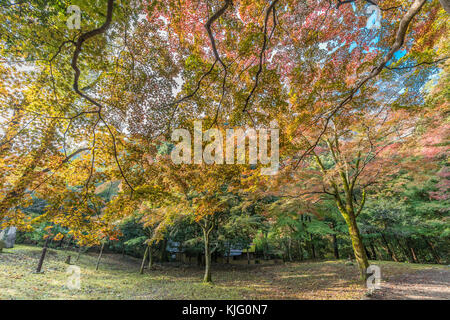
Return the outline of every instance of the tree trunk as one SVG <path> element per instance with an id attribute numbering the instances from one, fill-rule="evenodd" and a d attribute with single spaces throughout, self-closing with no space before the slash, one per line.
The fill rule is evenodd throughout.
<path id="1" fill-rule="evenodd" d="M 373 260 L 373 259 L 370 252 L 368 250 L 366 246 L 364 244 L 363 247 L 364 245 L 364 250 L 366 254 L 366 256 L 367 256 L 369 260 Z"/>
<path id="2" fill-rule="evenodd" d="M 203 281 L 209 283 L 207 282 L 211 282 L 211 258 L 210 245 L 210 241 L 209 234 L 207 230 L 203 230 L 204 236 L 204 243 L 205 249 L 204 247 L 205 253 L 205 272 Z"/>
<path id="3" fill-rule="evenodd" d="M 149 246 L 149 258 L 148 269 L 151 270 L 153 269 L 154 260 L 154 256 L 152 248 L 152 246 Z"/>
<path id="4" fill-rule="evenodd" d="M 268 238 L 268 234 L 266 231 L 264 234 L 264 241 L 263 252 L 263 256 L 264 260 L 268 260 L 269 258 L 269 249 Z"/>
<path id="5" fill-rule="evenodd" d="M 377 254 L 375 248 L 375 247 L 371 241 L 370 244 L 369 243 L 371 249 L 373 260 L 377 260 Z"/>
<path id="6" fill-rule="evenodd" d="M 312 238 L 312 235 L 310 234 L 311 241 L 311 245 L 312 257 L 314 259 L 316 259 L 316 255 L 315 248 Z"/>
<path id="7" fill-rule="evenodd" d="M 292 262 L 291 247 L 291 238 L 288 238 L 288 243 L 287 248 L 289 261 Z"/>
<path id="8" fill-rule="evenodd" d="M 43 263 L 45 258 L 48 247 L 49 242 L 50 240 L 50 236 L 48 236 L 45 241 L 44 246 L 42 250 L 42 251 L 38 264 L 36 271 L 36 273 L 40 273 L 42 268 Z"/>
<path id="9" fill-rule="evenodd" d="M 59 248 L 61 248 L 64 240 L 65 238 L 64 234 L 62 238 L 59 242 L 58 247 Z"/>
<path id="10" fill-rule="evenodd" d="M 431 241 L 429 241 L 424 235 L 423 238 L 425 242 L 428 246 L 433 257 L 438 264 L 442 264 L 442 261 L 439 255 L 436 251 L 434 246 Z"/>
<path id="11" fill-rule="evenodd" d="M 411 263 L 413 263 L 413 259 L 411 255 L 411 252 L 406 249 L 408 248 L 405 248 L 398 237 L 394 235 L 395 240 L 396 240 L 398 245 L 403 252 L 404 255 L 406 260 Z"/>
<path id="12" fill-rule="evenodd" d="M 299 251 L 299 255 L 300 261 L 303 261 L 303 253 L 301 240 L 299 238 L 298 243 Z"/>
<path id="13" fill-rule="evenodd" d="M 412 259 L 414 263 L 419 263 L 419 261 L 417 257 L 416 253 L 414 249 L 412 240 L 407 238 L 406 241 L 406 243 L 410 250 L 411 256 Z"/>
<path id="14" fill-rule="evenodd" d="M 79 259 L 81 255 L 82 247 L 80 244 L 77 256 L 75 261 L 78 262 Z"/>
<path id="15" fill-rule="evenodd" d="M 339 252 L 338 247 L 337 238 L 336 234 L 333 234 L 332 236 L 333 240 L 333 244 L 334 254 L 335 259 L 339 259 Z"/>
<path id="16" fill-rule="evenodd" d="M 95 270 L 98 270 L 100 261 L 102 256 L 103 251 L 105 243 L 102 243 L 100 252 L 96 263 L 96 267 Z"/>
<path id="17" fill-rule="evenodd" d="M 413 259 L 414 263 L 420 263 L 415 252 L 414 248 L 411 246 L 410 249 Z"/>
<path id="18" fill-rule="evenodd" d="M 160 260 L 162 262 L 166 262 L 168 261 L 167 250 L 166 252 L 167 244 L 167 239 L 163 239 L 161 247 Z"/>
<path id="19" fill-rule="evenodd" d="M 355 257 L 359 267 L 361 281 L 367 279 L 366 271 L 369 266 L 369 263 L 359 231 L 354 214 L 345 214 L 344 217 L 348 226 L 353 249 Z"/>
<path id="20" fill-rule="evenodd" d="M 388 252 L 388 253 L 395 262 L 399 262 L 399 261 L 394 251 L 392 250 L 391 249 L 387 240 L 386 239 L 384 234 L 382 232 L 381 234 L 381 238 Z"/>
<path id="21" fill-rule="evenodd" d="M 231 249 L 231 245 L 232 244 L 228 243 L 228 252 L 226 262 L 228 265 L 230 261 Z"/>
<path id="22" fill-rule="evenodd" d="M 310 243 L 310 247 L 312 260 L 316 258 L 315 245 L 314 247 L 313 237 L 311 233 L 306 232 L 307 235 L 309 235 Z M 305 221 L 306 220 L 310 222 L 311 222 L 311 217 L 305 217 Z M 305 226 L 304 223 L 303 225 Z"/>
<path id="23" fill-rule="evenodd" d="M 149 246 L 147 245 L 145 250 L 141 265 L 140 270 L 140 274 L 143 274 L 144 272 L 144 267 L 146 260 L 147 262 L 147 258 L 149 251 Z"/>

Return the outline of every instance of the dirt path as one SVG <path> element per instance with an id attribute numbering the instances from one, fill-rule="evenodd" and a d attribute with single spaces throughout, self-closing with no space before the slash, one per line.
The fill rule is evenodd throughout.
<path id="1" fill-rule="evenodd" d="M 380 300 L 412 300 L 416 299 L 427 300 L 450 300 L 450 269 L 442 270 L 435 269 L 425 270 L 394 277 L 382 282 L 380 290 L 376 290 L 371 299 Z"/>

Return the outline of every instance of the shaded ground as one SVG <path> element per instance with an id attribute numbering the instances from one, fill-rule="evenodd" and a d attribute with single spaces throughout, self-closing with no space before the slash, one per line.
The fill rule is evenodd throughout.
<path id="1" fill-rule="evenodd" d="M 294 263 L 275 265 L 213 265 L 213 284 L 202 284 L 203 269 L 192 266 L 183 266 L 171 264 L 157 266 L 156 270 L 147 270 L 143 276 L 138 274 L 140 260 L 115 254 L 105 254 L 99 270 L 95 271 L 96 254 L 82 255 L 76 265 L 81 268 L 81 290 L 70 290 L 66 285 L 69 276 L 66 272 L 68 265 L 64 263 L 67 255 L 77 256 L 75 252 L 50 249 L 44 265 L 45 274 L 33 274 L 41 251 L 41 248 L 19 245 L 12 249 L 6 249 L 0 256 L 0 299 L 224 299 L 228 300 L 241 299 L 363 299 L 366 289 L 358 280 L 358 272 L 355 265 L 350 265 L 344 261 L 329 261 Z M 448 268 L 439 266 L 417 265 L 376 261 L 382 271 L 382 277 L 388 282 L 405 273 L 416 274 L 420 278 L 420 272 L 438 271 L 448 278 Z M 440 280 L 429 278 L 434 289 L 440 292 L 440 287 L 434 287 Z"/>
<path id="2" fill-rule="evenodd" d="M 379 300 L 409 300 L 413 299 L 430 300 L 450 300 L 450 267 L 446 270 L 432 269 L 419 271 L 412 273 L 405 274 L 393 277 L 387 281 L 384 282 L 381 289 L 376 291 L 371 298 Z"/>

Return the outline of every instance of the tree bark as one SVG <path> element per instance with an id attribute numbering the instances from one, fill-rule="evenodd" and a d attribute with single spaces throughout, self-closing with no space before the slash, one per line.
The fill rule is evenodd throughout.
<path id="1" fill-rule="evenodd" d="M 310 245 L 311 255 L 312 259 L 316 259 L 316 255 L 315 248 L 313 240 L 313 237 L 311 233 L 306 232 L 307 235 L 309 235 L 309 239 Z M 305 221 L 306 220 L 310 222 L 311 222 L 311 217 L 305 217 Z"/>
<path id="2" fill-rule="evenodd" d="M 204 237 L 204 243 L 205 249 L 204 247 L 205 253 L 205 272 L 203 281 L 207 283 L 212 281 L 211 278 L 211 261 L 210 242 L 209 234 L 208 230 L 203 229 Z"/>
<path id="3" fill-rule="evenodd" d="M 367 279 L 366 271 L 369 266 L 368 260 L 359 231 L 354 214 L 345 214 L 344 217 L 347 223 L 354 253 L 357 262 L 359 267 L 361 281 Z"/>
<path id="4" fill-rule="evenodd" d="M 98 260 L 97 258 L 96 266 L 95 270 L 98 270 L 100 261 L 102 256 L 103 251 L 105 244 L 106 243 L 102 243 L 100 252 L 99 253 Z"/>
<path id="5" fill-rule="evenodd" d="M 292 261 L 291 246 L 291 238 L 288 238 L 288 246 L 287 244 L 288 258 L 291 263 Z"/>
<path id="6" fill-rule="evenodd" d="M 392 251 L 391 249 L 388 242 L 383 233 L 381 233 L 381 238 L 388 252 L 388 253 L 395 262 L 399 262 L 399 260 L 396 255 L 392 248 Z"/>
<path id="7" fill-rule="evenodd" d="M 371 241 L 370 244 L 369 243 L 372 253 L 373 260 L 377 260 L 377 255 L 375 247 L 373 243 Z"/>
<path id="8" fill-rule="evenodd" d="M 166 262 L 168 261 L 167 250 L 166 252 L 167 244 L 167 239 L 163 239 L 161 247 L 160 260 L 162 262 Z"/>
<path id="9" fill-rule="evenodd" d="M 153 249 L 152 246 L 149 246 L 149 253 L 148 257 L 149 257 L 148 269 L 151 270 L 153 269 L 154 259 Z"/>
<path id="10" fill-rule="evenodd" d="M 439 255 L 436 251 L 434 246 L 431 241 L 429 241 L 424 235 L 423 238 L 425 242 L 428 246 L 433 257 L 438 264 L 442 264 L 442 261 Z"/>
<path id="11" fill-rule="evenodd" d="M 48 236 L 45 241 L 44 243 L 44 247 L 43 247 L 42 251 L 38 264 L 36 271 L 36 273 L 40 273 L 42 268 L 43 263 L 45 258 L 48 247 L 49 242 L 50 240 L 50 236 Z"/>
<path id="12" fill-rule="evenodd" d="M 411 263 L 413 263 L 413 259 L 410 251 L 407 250 L 407 248 L 405 248 L 398 237 L 394 235 L 394 237 L 400 249 L 402 250 L 406 260 Z"/>
<path id="13" fill-rule="evenodd" d="M 141 265 L 140 270 L 140 274 L 143 274 L 144 272 L 144 267 L 146 260 L 147 262 L 147 258 L 149 251 L 149 246 L 147 245 L 145 250 Z"/>
<path id="14" fill-rule="evenodd" d="M 366 246 L 364 245 L 363 245 L 365 253 L 369 260 L 373 260 L 373 258 L 371 254 L 368 250 Z"/>
<path id="15" fill-rule="evenodd" d="M 406 241 L 406 243 L 410 250 L 411 256 L 412 259 L 414 263 L 419 263 L 419 261 L 417 257 L 416 253 L 414 249 L 412 240 L 407 238 Z"/>
<path id="16" fill-rule="evenodd" d="M 332 235 L 333 243 L 334 255 L 335 259 L 339 259 L 339 252 L 338 247 L 337 238 L 336 234 L 334 234 Z"/>
<path id="17" fill-rule="evenodd" d="M 299 238 L 298 242 L 299 252 L 299 257 L 300 261 L 303 261 L 303 253 L 301 240 Z"/>

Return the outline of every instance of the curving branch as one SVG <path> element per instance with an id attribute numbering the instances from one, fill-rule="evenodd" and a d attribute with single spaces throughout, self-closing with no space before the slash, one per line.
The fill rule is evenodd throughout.
<path id="1" fill-rule="evenodd" d="M 393 44 L 388 52 L 377 66 L 373 68 L 369 75 L 368 75 L 358 82 L 355 87 L 352 88 L 343 101 L 340 102 L 331 112 L 326 118 L 324 127 L 321 131 L 315 142 L 302 154 L 294 167 L 295 170 L 300 163 L 310 152 L 316 148 L 321 138 L 326 131 L 331 120 L 338 111 L 346 105 L 351 102 L 355 94 L 370 80 L 374 78 L 385 68 L 387 63 L 391 60 L 396 52 L 403 46 L 408 28 L 412 20 L 419 12 L 427 0 L 416 0 L 401 19 L 396 33 L 395 40 Z"/>
<path id="2" fill-rule="evenodd" d="M 258 86 L 260 74 L 262 73 L 263 67 L 264 54 L 266 49 L 268 40 L 272 37 L 276 27 L 276 13 L 275 6 L 278 0 L 274 0 L 270 5 L 266 12 L 265 20 L 264 25 L 264 35 L 262 48 L 259 55 L 259 67 L 256 74 L 255 78 L 255 82 L 253 87 L 246 99 L 245 104 L 241 112 L 246 112 L 246 110 L 252 97 Z M 272 12 L 273 16 L 273 27 L 270 35 L 268 38 L 267 33 L 268 32 L 267 28 L 269 17 Z"/>
<path id="3" fill-rule="evenodd" d="M 403 70 L 408 69 L 415 68 L 422 65 L 426 64 L 427 65 L 432 65 L 446 60 L 450 57 L 443 57 L 445 58 L 438 59 L 434 61 L 425 61 L 418 63 L 414 65 L 408 66 L 395 67 L 391 67 L 385 66 L 386 69 L 393 70 Z"/>
<path id="4" fill-rule="evenodd" d="M 387 11 L 395 9 L 402 8 L 402 5 L 394 6 L 387 8 L 383 8 L 379 7 L 378 3 L 370 0 L 363 0 L 366 2 L 372 5 L 378 6 L 381 11 Z M 338 2 L 337 6 L 336 7 L 338 10 L 341 5 L 355 2 L 357 0 L 348 0 L 340 1 L 342 0 L 337 0 Z"/>
<path id="5" fill-rule="evenodd" d="M 214 56 L 215 56 L 216 60 L 220 62 L 224 69 L 224 70 L 228 69 L 224 63 L 220 57 L 220 56 L 217 50 L 215 39 L 212 33 L 211 26 L 216 20 L 222 16 L 230 5 L 232 5 L 232 0 L 225 0 L 225 4 L 212 16 L 209 18 L 205 25 L 205 27 L 207 30 Z"/>
<path id="6" fill-rule="evenodd" d="M 103 122 L 107 128 L 113 140 L 113 152 L 116 163 L 123 178 L 128 186 L 132 190 L 131 195 L 134 190 L 125 175 L 118 159 L 116 141 L 114 134 L 101 115 L 103 107 L 100 103 L 91 97 L 84 93 L 79 88 L 79 80 L 81 72 L 77 64 L 84 42 L 91 38 L 104 33 L 108 30 L 111 25 L 113 13 L 114 0 L 108 0 L 106 19 L 102 26 L 98 28 L 82 34 L 80 36 L 76 42 L 71 64 L 72 68 L 75 72 L 73 86 L 74 91 L 80 96 L 98 108 L 97 110 L 80 113 L 70 119 L 69 125 L 65 132 L 65 136 L 72 122 L 72 120 L 84 113 L 96 113 L 98 117 L 98 121 L 94 127 L 94 130 L 99 121 Z M 88 184 L 92 175 L 92 170 L 87 182 Z M 92 160 L 94 159 L 94 154 Z"/>
<path id="7" fill-rule="evenodd" d="M 216 122 L 223 100 L 225 96 L 226 84 L 226 80 L 228 72 L 227 66 L 225 64 L 222 59 L 221 59 L 217 49 L 215 39 L 212 32 L 211 25 L 225 13 L 229 6 L 233 5 L 232 0 L 226 0 L 224 5 L 212 16 L 208 20 L 205 25 L 211 44 L 212 50 L 216 60 L 223 66 L 224 74 L 222 84 L 222 93 L 216 113 L 215 117 L 211 126 Z"/>

